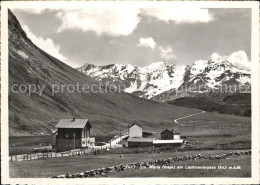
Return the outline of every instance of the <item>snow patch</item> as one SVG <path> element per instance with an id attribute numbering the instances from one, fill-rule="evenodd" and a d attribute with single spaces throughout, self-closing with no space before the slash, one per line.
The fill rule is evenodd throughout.
<path id="1" fill-rule="evenodd" d="M 16 52 L 23 58 L 28 59 L 29 58 L 28 55 L 26 55 L 23 51 L 19 50 Z"/>

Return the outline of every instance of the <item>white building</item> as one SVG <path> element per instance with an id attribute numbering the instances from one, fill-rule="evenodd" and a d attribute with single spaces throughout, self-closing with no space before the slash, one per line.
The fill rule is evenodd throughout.
<path id="1" fill-rule="evenodd" d="M 142 137 L 142 131 L 143 133 L 142 128 L 141 126 L 137 124 L 134 124 L 130 126 L 129 129 L 129 135 L 130 139 L 132 137 Z"/>

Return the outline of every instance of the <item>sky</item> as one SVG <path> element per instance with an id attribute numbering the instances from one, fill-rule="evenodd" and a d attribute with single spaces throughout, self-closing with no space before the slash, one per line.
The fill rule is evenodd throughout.
<path id="1" fill-rule="evenodd" d="M 234 9 L 224 8 L 220 9 L 178 8 L 163 8 L 143 9 L 131 7 L 127 9 L 112 8 L 92 9 L 17 9 L 11 10 L 16 16 L 27 35 L 36 45 L 60 60 L 73 67 L 78 67 L 88 63 L 99 65 L 113 64 L 114 63 L 123 64 L 127 63 L 143 67 L 155 62 L 162 61 L 166 61 L 174 63 L 178 65 L 190 65 L 197 60 L 226 59 L 241 69 L 245 69 L 250 70 L 251 50 L 251 9 Z"/>

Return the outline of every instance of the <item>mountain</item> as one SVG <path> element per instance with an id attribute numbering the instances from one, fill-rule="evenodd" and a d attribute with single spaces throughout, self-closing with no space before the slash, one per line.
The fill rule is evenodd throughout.
<path id="1" fill-rule="evenodd" d="M 218 92 L 214 95 L 222 96 L 226 96 L 226 94 L 231 94 L 236 93 L 239 89 L 243 92 L 250 93 L 251 91 L 251 75 L 250 71 L 240 69 L 236 67 L 230 63 L 226 60 L 216 60 L 210 60 L 208 61 L 202 60 L 194 62 L 191 66 L 187 66 L 184 73 L 183 78 L 183 82 L 178 89 L 171 89 L 151 98 L 157 101 L 168 101 L 176 99 L 182 97 L 190 96 L 194 96 L 198 95 L 202 93 L 213 92 L 211 91 Z"/>
<path id="2" fill-rule="evenodd" d="M 196 112 L 195 110 L 157 102 L 137 97 L 134 94 L 113 92 L 101 93 L 106 90 L 106 86 L 97 87 L 98 92 L 91 91 L 87 92 L 72 92 L 68 90 L 68 86 L 72 87 L 79 84 L 79 88 L 83 87 L 86 83 L 89 86 L 99 85 L 99 82 L 85 75 L 53 57 L 39 48 L 29 39 L 16 18 L 12 12 L 8 11 L 9 71 L 9 136 L 49 134 L 53 132 L 55 126 L 60 119 L 67 118 L 88 118 L 93 126 L 92 133 L 100 135 L 109 135 L 109 133 L 117 132 L 122 129 L 126 131 L 128 125 L 136 122 L 143 126 L 145 130 L 161 129 L 161 123 L 170 126 L 175 118 Z M 30 95 L 28 87 L 33 87 L 34 84 L 36 88 Z M 40 91 L 41 87 L 43 91 L 41 95 Z M 56 88 L 60 88 L 58 93 Z M 21 91 L 18 91 L 20 86 Z"/>
<path id="3" fill-rule="evenodd" d="M 115 84 L 116 85 L 123 84 L 125 87 L 125 92 L 132 93 L 140 97 L 163 102 L 185 96 L 193 96 L 199 93 L 206 92 L 212 89 L 218 89 L 223 86 L 228 87 L 232 85 L 251 85 L 251 75 L 249 71 L 239 69 L 226 60 L 216 59 L 218 60 L 201 60 L 194 62 L 191 66 L 187 66 L 184 68 L 178 68 L 175 64 L 162 61 L 160 62 L 153 63 L 146 67 L 140 67 L 128 64 L 114 64 L 99 66 L 91 64 L 86 64 L 79 68 L 77 70 L 103 83 Z"/>
<path id="4" fill-rule="evenodd" d="M 118 85 L 124 85 L 125 89 L 125 92 L 137 94 L 138 96 L 149 99 L 152 97 L 172 88 L 176 88 L 180 86 L 182 82 L 183 77 L 185 70 L 183 69 L 176 69 L 176 65 L 170 62 L 160 61 L 161 62 L 154 63 L 142 68 L 134 65 L 128 64 L 117 64 L 103 65 L 99 66 L 91 64 L 86 64 L 79 68 L 77 70 L 103 83 L 106 83 Z"/>

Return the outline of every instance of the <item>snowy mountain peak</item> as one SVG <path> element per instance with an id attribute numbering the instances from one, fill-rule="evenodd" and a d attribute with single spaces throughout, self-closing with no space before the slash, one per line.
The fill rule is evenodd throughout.
<path id="1" fill-rule="evenodd" d="M 172 67 L 175 67 L 175 64 L 169 62 L 161 61 L 160 62 L 156 62 L 151 64 L 146 67 L 143 68 L 143 70 L 152 71 L 165 70 Z"/>
<path id="2" fill-rule="evenodd" d="M 243 84 L 247 83 L 251 84 L 251 76 L 249 71 L 241 70 L 226 60 L 216 59 L 218 60 L 201 60 L 195 61 L 191 66 L 176 66 L 174 63 L 162 61 L 156 62 L 144 67 L 140 67 L 130 64 L 114 64 L 97 66 L 92 64 L 86 64 L 79 68 L 78 70 L 89 76 L 90 76 L 102 82 L 106 82 L 116 84 L 124 84 L 126 88 L 125 92 L 138 94 L 138 96 L 150 99 L 154 97 L 157 97 L 166 92 L 179 89 L 185 84 L 189 86 L 193 84 L 200 84 L 212 88 L 217 88 L 224 83 L 229 84 Z"/>

